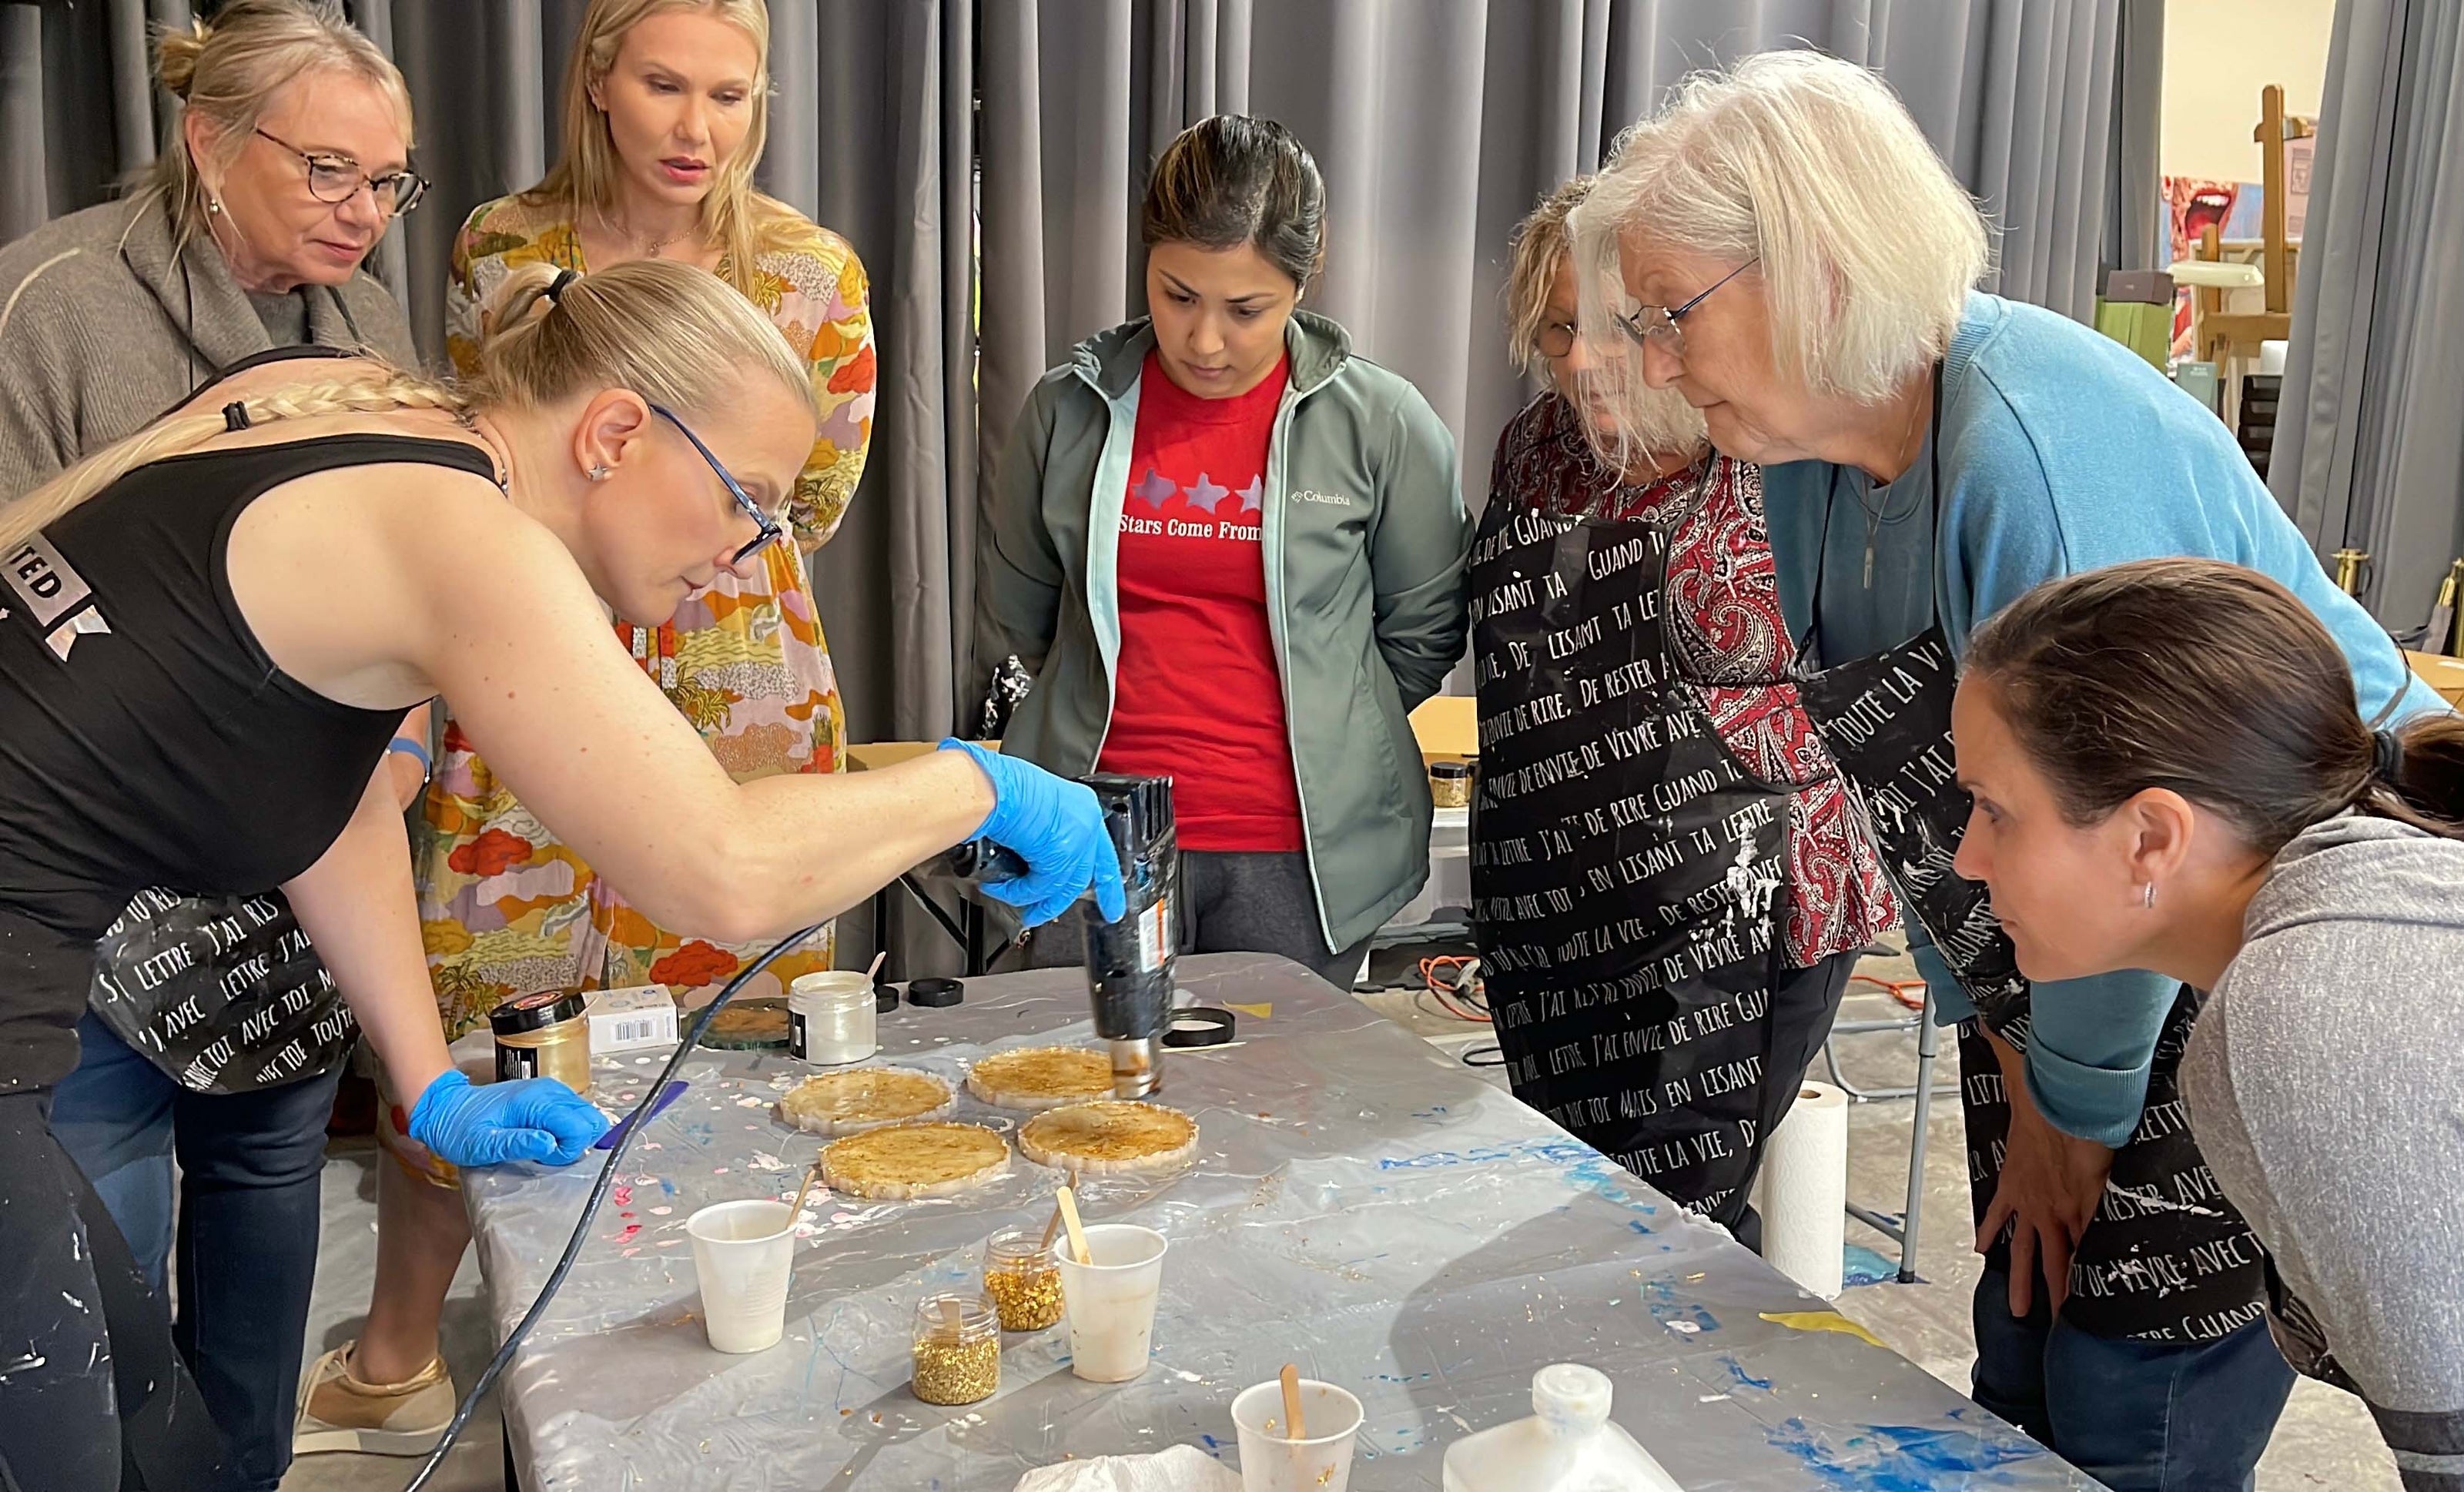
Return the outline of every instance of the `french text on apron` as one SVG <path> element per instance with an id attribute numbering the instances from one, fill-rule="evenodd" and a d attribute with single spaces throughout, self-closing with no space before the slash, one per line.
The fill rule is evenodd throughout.
<path id="1" fill-rule="evenodd" d="M 1474 544 L 1472 581 L 1483 767 L 1474 806 L 1473 915 L 1500 1045 L 1515 1094 L 1680 1203 L 1709 1213 L 1739 1193 L 1771 1123 L 1771 986 L 1786 966 L 1788 797 L 1794 784 L 1765 784 L 1742 770 L 1673 659 L 1664 612 L 1666 560 L 1690 506 L 1680 484 L 1663 511 L 1623 521 L 1597 521 L 1493 500 Z"/>
<path id="2" fill-rule="evenodd" d="M 1998 1186 L 2012 1119 L 2000 1067 L 1984 1034 L 1986 1026 L 2024 1051 L 2033 995 L 1981 885 L 1957 878 L 1951 867 L 1971 805 L 1957 784 L 1950 721 L 1958 676 L 1936 602 L 1933 624 L 1916 637 L 1867 658 L 1820 668 L 1817 624 L 1800 643 L 1803 701 L 1864 812 L 1903 898 L 1980 1013 L 1962 1025 L 1959 1044 L 1973 1209 L 1980 1222 Z M 2091 1335 L 2194 1344 L 2220 1338 L 2264 1314 L 2263 1256 L 2250 1228 L 2223 1197 L 2191 1138 L 2175 1077 L 2202 997 L 2186 988 L 2179 995 L 2158 1038 L 2141 1124 L 2117 1153 L 2102 1200 L 2074 1253 L 2063 1319 Z M 1937 367 L 1928 440 L 1928 531 L 1939 554 L 1941 381 Z M 2010 1270 L 2008 1234 L 1988 1254 L 1989 1267 Z M 1811 614 L 1819 622 L 1824 566 L 1818 560 Z"/>

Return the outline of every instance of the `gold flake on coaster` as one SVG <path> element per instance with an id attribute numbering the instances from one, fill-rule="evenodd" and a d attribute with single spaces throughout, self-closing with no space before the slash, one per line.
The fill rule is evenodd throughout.
<path id="1" fill-rule="evenodd" d="M 1006 1172 L 1010 1148 L 1001 1136 L 980 1126 L 952 1123 L 919 1123 L 887 1126 L 832 1142 L 822 1151 L 825 1183 L 836 1192 L 866 1198 L 907 1199 L 953 1195 L 996 1179 Z"/>
<path id="2" fill-rule="evenodd" d="M 1155 1104 L 1109 1101 L 1061 1107 L 1037 1115 L 1021 1128 L 1018 1140 L 1022 1152 L 1038 1164 L 1091 1175 L 1146 1174 L 1167 1170 L 1189 1161 L 1196 1152 L 1198 1127 L 1186 1114 Z"/>
<path id="3" fill-rule="evenodd" d="M 1037 1111 L 1095 1099 L 1110 1099 L 1114 1090 L 1110 1058 L 1101 1052 L 1076 1047 L 1047 1046 L 1018 1048 L 992 1054 L 976 1063 L 967 1079 L 967 1090 L 976 1098 L 994 1107 L 1017 1110 Z"/>
<path id="4" fill-rule="evenodd" d="M 865 1066 L 825 1073 L 803 1080 L 782 1097 L 776 1108 L 780 1120 L 797 1129 L 824 1135 L 847 1135 L 888 1125 L 941 1118 L 954 1105 L 954 1091 L 946 1081 L 922 1071 L 886 1066 Z"/>

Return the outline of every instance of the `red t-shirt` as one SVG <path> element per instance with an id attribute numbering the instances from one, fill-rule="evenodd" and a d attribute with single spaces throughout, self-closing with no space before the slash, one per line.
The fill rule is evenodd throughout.
<path id="1" fill-rule="evenodd" d="M 1105 772 L 1172 776 L 1179 844 L 1199 851 L 1299 851 L 1305 843 L 1280 681 L 1267 613 L 1262 547 L 1263 474 L 1288 363 L 1282 363 L 1252 390 L 1233 398 L 1208 401 L 1178 388 L 1151 351 L 1145 364 L 1117 555 L 1121 635 L 1111 722 L 1098 763 Z"/>

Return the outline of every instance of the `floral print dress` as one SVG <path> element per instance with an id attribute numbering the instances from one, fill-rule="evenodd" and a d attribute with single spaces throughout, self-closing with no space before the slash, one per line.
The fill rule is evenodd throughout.
<path id="1" fill-rule="evenodd" d="M 805 558 L 835 532 L 865 464 L 874 405 L 875 361 L 864 268 L 844 239 L 795 216 L 765 231 L 754 298 L 808 363 L 823 417 L 817 441 L 794 489 L 788 512 L 795 546 L 770 545 L 761 574 L 744 581 L 723 573 L 711 587 L 689 596 L 669 624 L 653 628 L 614 622 L 617 636 L 740 782 L 784 773 L 843 771 L 844 713 L 805 571 Z M 424 939 L 448 1040 L 475 1027 L 503 999 L 537 991 L 667 984 L 684 1004 L 699 1004 L 764 945 L 729 945 L 653 925 L 540 823 L 490 770 L 451 717 L 449 699 L 441 753 L 423 807 L 415 859 Z M 558 209 L 509 197 L 478 208 L 456 235 L 448 296 L 448 351 L 461 372 L 476 367 L 480 310 L 513 269 L 531 262 L 586 271 L 573 221 Z M 826 936 L 773 963 L 747 995 L 777 993 L 799 974 L 831 967 L 831 942 Z"/>

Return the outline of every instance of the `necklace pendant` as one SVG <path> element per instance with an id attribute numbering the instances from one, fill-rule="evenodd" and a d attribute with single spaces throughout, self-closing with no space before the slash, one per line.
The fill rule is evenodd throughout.
<path id="1" fill-rule="evenodd" d="M 1870 538 L 1863 551 L 1863 587 L 1869 590 L 1874 586 L 1875 546 Z"/>

